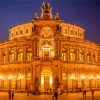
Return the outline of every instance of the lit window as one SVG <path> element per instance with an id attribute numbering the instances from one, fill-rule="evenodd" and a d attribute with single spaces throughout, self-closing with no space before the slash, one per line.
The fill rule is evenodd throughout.
<path id="1" fill-rule="evenodd" d="M 67 53 L 65 48 L 63 48 L 62 51 L 62 60 L 65 61 L 67 60 Z"/>
<path id="2" fill-rule="evenodd" d="M 70 34 L 74 35 L 73 34 L 73 30 L 70 30 Z"/>
<path id="3" fill-rule="evenodd" d="M 84 55 L 82 51 L 80 51 L 79 56 L 80 63 L 81 62 L 85 61 L 84 60 Z"/>
<path id="4" fill-rule="evenodd" d="M 65 33 L 67 33 L 67 28 L 65 28 Z"/>
<path id="5" fill-rule="evenodd" d="M 71 51 L 70 57 L 72 62 L 75 62 L 75 50 L 73 48 Z"/>
<path id="6" fill-rule="evenodd" d="M 87 54 L 87 62 L 91 62 L 90 55 L 89 51 Z"/>
<path id="7" fill-rule="evenodd" d="M 23 34 L 23 30 L 20 30 L 20 34 Z"/>
<path id="8" fill-rule="evenodd" d="M 11 33 L 11 37 L 15 36 L 14 35 L 14 33 Z"/>
<path id="9" fill-rule="evenodd" d="M 31 49 L 29 49 L 27 50 L 26 59 L 27 61 L 31 61 L 32 57 Z"/>
<path id="10" fill-rule="evenodd" d="M 23 60 L 23 56 L 22 49 L 19 49 L 18 52 L 18 62 L 22 62 Z"/>
<path id="11" fill-rule="evenodd" d="M 77 36 L 77 31 L 75 31 L 75 35 Z"/>
<path id="12" fill-rule="evenodd" d="M 80 38 L 81 37 L 81 33 L 79 33 Z"/>
<path id="13" fill-rule="evenodd" d="M 96 60 L 95 53 L 93 56 L 93 62 L 97 61 Z"/>
<path id="14" fill-rule="evenodd" d="M 18 31 L 16 31 L 16 37 L 18 35 Z"/>
<path id="15" fill-rule="evenodd" d="M 11 50 L 9 56 L 9 61 L 10 63 L 14 62 L 14 54 L 13 50 Z"/>
<path id="16" fill-rule="evenodd" d="M 6 63 L 6 52 L 4 52 L 3 55 L 3 63 Z"/>
<path id="17" fill-rule="evenodd" d="M 26 33 L 30 32 L 28 31 L 30 30 L 26 29 Z"/>

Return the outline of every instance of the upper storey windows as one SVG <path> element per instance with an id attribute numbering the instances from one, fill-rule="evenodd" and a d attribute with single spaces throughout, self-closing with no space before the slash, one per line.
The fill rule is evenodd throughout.
<path id="1" fill-rule="evenodd" d="M 6 63 L 7 52 L 5 50 L 2 55 L 2 59 L 3 57 L 2 62 L 5 63 Z"/>
<path id="2" fill-rule="evenodd" d="M 27 32 L 25 33 L 29 33 L 29 29 L 24 30 Z"/>
<path id="3" fill-rule="evenodd" d="M 14 62 L 14 51 L 12 49 L 9 53 L 9 62 L 12 63 Z"/>
<path id="4" fill-rule="evenodd" d="M 14 27 L 9 30 L 10 34 L 9 35 L 9 39 L 12 40 L 12 39 L 24 37 L 31 36 L 32 32 L 32 23 L 29 23 L 20 25 Z"/>
<path id="5" fill-rule="evenodd" d="M 23 34 L 23 30 L 20 30 L 20 35 L 22 35 Z"/>
<path id="6" fill-rule="evenodd" d="M 71 24 L 67 24 L 63 23 L 61 25 L 60 23 L 61 29 L 61 34 L 66 37 L 70 37 L 77 38 L 84 39 L 84 29 L 81 28 L 77 26 Z"/>

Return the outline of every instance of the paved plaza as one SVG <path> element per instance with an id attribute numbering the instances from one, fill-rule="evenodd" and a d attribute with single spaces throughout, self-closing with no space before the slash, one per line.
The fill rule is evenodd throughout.
<path id="1" fill-rule="evenodd" d="M 14 98 L 14 100 L 52 100 L 52 95 L 31 95 L 30 93 L 29 97 L 26 93 L 15 93 Z M 58 100 L 83 100 L 82 95 L 82 93 L 69 93 L 68 96 L 65 92 L 65 94 L 59 95 Z M 8 95 L 7 91 L 6 93 L 4 92 L 0 92 L 0 100 L 9 100 Z M 95 92 L 94 95 L 94 100 L 100 100 L 100 92 Z M 89 91 L 87 94 L 86 100 L 92 100 L 91 94 Z"/>

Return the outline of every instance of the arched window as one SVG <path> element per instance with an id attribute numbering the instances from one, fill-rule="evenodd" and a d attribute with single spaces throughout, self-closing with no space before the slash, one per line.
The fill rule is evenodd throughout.
<path id="1" fill-rule="evenodd" d="M 79 60 L 80 62 L 84 62 L 84 55 L 82 50 L 80 50 L 79 55 Z"/>
<path id="2" fill-rule="evenodd" d="M 2 55 L 3 64 L 4 63 L 6 63 L 6 51 L 4 51 Z"/>
<path id="3" fill-rule="evenodd" d="M 30 47 L 28 50 L 27 48 L 26 59 L 27 61 L 31 61 L 32 59 L 32 51 Z"/>
<path id="4" fill-rule="evenodd" d="M 17 58 L 18 62 L 22 62 L 23 60 L 23 54 L 22 49 L 19 49 L 18 52 L 18 60 Z"/>
<path id="5" fill-rule="evenodd" d="M 72 62 L 75 62 L 76 57 L 75 53 L 75 49 L 71 49 L 70 57 Z"/>
<path id="6" fill-rule="evenodd" d="M 95 53 L 93 56 L 93 62 L 95 62 Z"/>
<path id="7" fill-rule="evenodd" d="M 63 61 L 67 61 L 67 52 L 65 48 L 63 48 L 62 51 L 62 59 Z"/>
<path id="8" fill-rule="evenodd" d="M 94 52 L 93 55 L 93 63 L 97 62 L 96 61 L 96 52 Z"/>
<path id="9" fill-rule="evenodd" d="M 12 49 L 9 54 L 9 61 L 10 63 L 14 62 L 14 51 Z"/>
<path id="10" fill-rule="evenodd" d="M 90 53 L 89 51 L 87 54 L 87 62 L 91 62 Z"/>

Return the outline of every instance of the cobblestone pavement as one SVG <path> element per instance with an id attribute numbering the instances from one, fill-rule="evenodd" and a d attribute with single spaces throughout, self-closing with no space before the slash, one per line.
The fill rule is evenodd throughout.
<path id="1" fill-rule="evenodd" d="M 15 93 L 14 100 L 52 100 L 52 95 L 31 95 L 30 93 L 29 97 L 27 94 L 23 93 Z M 68 95 L 66 94 L 59 95 L 58 100 L 83 100 L 82 95 L 82 93 L 69 93 Z M 9 100 L 8 95 L 8 93 L 6 93 L 0 92 L 0 100 Z M 100 92 L 95 92 L 94 95 L 94 100 L 100 100 Z M 86 100 L 92 100 L 91 94 L 89 91 L 87 94 Z"/>

